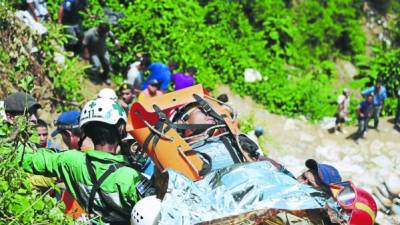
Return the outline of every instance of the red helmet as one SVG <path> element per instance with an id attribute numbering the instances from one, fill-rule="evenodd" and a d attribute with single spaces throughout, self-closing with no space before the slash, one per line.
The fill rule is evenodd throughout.
<path id="1" fill-rule="evenodd" d="M 376 217 L 377 211 L 377 207 L 376 203 L 371 194 L 370 194 L 366 191 L 360 188 L 355 188 L 356 193 L 356 197 L 354 202 L 354 206 L 351 213 L 351 217 L 349 223 L 347 224 L 352 225 L 373 225 Z"/>
<path id="2" fill-rule="evenodd" d="M 345 181 L 343 182 L 330 184 L 331 192 L 338 202 L 340 206 L 348 212 L 350 212 L 350 219 L 348 223 L 350 225 L 373 225 L 376 217 L 377 211 L 377 207 L 376 203 L 371 194 L 362 189 L 357 187 L 350 181 Z"/>

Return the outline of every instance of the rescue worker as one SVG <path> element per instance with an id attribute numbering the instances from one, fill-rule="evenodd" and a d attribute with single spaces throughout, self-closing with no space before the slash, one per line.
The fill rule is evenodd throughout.
<path id="1" fill-rule="evenodd" d="M 124 108 L 125 112 L 129 112 L 128 111 L 131 105 L 135 102 L 136 98 L 134 94 L 133 86 L 127 83 L 123 83 L 119 89 L 119 94 L 120 98 L 117 102 Z"/>
<path id="2" fill-rule="evenodd" d="M 102 23 L 98 26 L 92 28 L 85 32 L 82 42 L 84 50 L 83 57 L 85 60 L 89 60 L 92 65 L 91 72 L 96 75 L 100 77 L 107 85 L 111 85 L 111 80 L 108 75 L 112 70 L 109 53 L 107 49 L 106 42 L 106 38 L 109 37 L 113 40 L 114 44 L 119 48 L 120 46 L 119 42 L 115 36 L 110 30 L 109 24 Z"/>
<path id="3" fill-rule="evenodd" d="M 118 154 L 118 147 L 121 140 L 126 136 L 125 125 L 127 120 L 123 108 L 117 103 L 111 100 L 99 98 L 98 99 L 87 102 L 81 113 L 79 126 L 82 130 L 85 136 L 87 136 L 93 141 L 95 149 L 84 152 L 76 150 L 70 150 L 59 153 L 55 153 L 46 149 L 40 149 L 35 152 L 25 152 L 19 151 L 19 158 L 24 169 L 28 172 L 38 174 L 44 174 L 57 176 L 63 180 L 67 189 L 72 195 L 87 212 L 91 214 L 96 214 L 102 217 L 104 221 L 113 224 L 125 224 L 129 223 L 130 215 L 133 205 L 138 201 L 138 196 L 136 190 L 136 185 L 140 182 L 139 174 L 136 170 L 130 167 L 126 156 Z"/>
<path id="4" fill-rule="evenodd" d="M 100 90 L 97 96 L 99 98 L 105 98 L 110 99 L 117 102 L 118 98 L 114 90 L 109 88 L 104 88 Z"/>
<path id="5" fill-rule="evenodd" d="M 56 128 L 51 134 L 52 137 L 54 137 L 59 134 L 60 134 L 62 138 L 64 143 L 68 149 L 74 149 L 87 150 L 93 148 L 93 144 L 89 138 L 84 139 L 83 133 L 79 126 L 80 112 L 76 110 L 68 110 L 70 111 L 63 112 L 57 119 L 55 123 Z"/>
<path id="6" fill-rule="evenodd" d="M 84 145 L 80 142 L 83 137 L 82 132 L 79 126 L 80 112 L 76 110 L 70 110 L 65 112 L 60 115 L 55 123 L 56 129 L 52 133 L 52 138 L 59 134 L 61 135 L 64 143 L 68 149 L 79 149 L 83 150 L 87 149 L 92 148 L 93 144 L 86 137 Z M 69 191 L 65 189 L 65 183 L 58 183 L 57 185 L 62 189 L 61 200 L 64 202 L 65 206 L 64 214 L 68 215 L 75 219 L 82 217 L 86 213 L 80 206 L 78 202 L 74 199 Z"/>
<path id="7" fill-rule="evenodd" d="M 30 123 L 37 124 L 38 118 L 37 110 L 42 106 L 30 95 L 24 92 L 16 92 L 7 96 L 4 102 L 6 117 L 6 121 L 12 125 L 15 121 L 16 116 L 28 115 L 28 119 Z M 31 185 L 37 189 L 43 192 L 47 191 L 49 188 L 53 187 L 55 183 L 55 179 L 51 177 L 44 176 L 38 175 L 29 175 L 28 180 Z M 25 145 L 19 145 L 18 147 L 22 152 L 29 151 L 36 151 L 37 146 L 29 142 Z M 27 131 L 26 134 L 28 136 L 30 135 Z"/>
<path id="8" fill-rule="evenodd" d="M 341 177 L 337 169 L 331 165 L 318 163 L 316 160 L 312 159 L 308 159 L 305 163 L 305 165 L 308 169 L 300 175 L 297 179 L 300 183 L 306 184 L 311 186 L 318 190 L 320 190 L 330 194 L 329 186 L 332 182 L 333 183 L 341 182 Z"/>
<path id="9" fill-rule="evenodd" d="M 4 102 L 4 105 L 6 117 L 6 121 L 10 123 L 14 123 L 14 117 L 20 115 L 24 115 L 26 112 L 29 116 L 29 121 L 33 123 L 37 123 L 38 115 L 37 117 L 37 112 L 40 107 L 41 109 L 41 105 L 30 95 L 24 92 L 17 92 L 7 96 Z"/>
<path id="10" fill-rule="evenodd" d="M 140 101 L 144 101 L 142 100 L 148 99 L 159 96 L 163 95 L 163 93 L 164 92 L 160 91 L 160 85 L 159 81 L 155 79 L 152 79 L 147 82 L 147 87 L 139 94 L 138 99 Z"/>

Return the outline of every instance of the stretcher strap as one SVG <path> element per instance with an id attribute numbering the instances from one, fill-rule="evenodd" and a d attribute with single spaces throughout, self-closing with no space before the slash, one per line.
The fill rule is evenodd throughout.
<path id="1" fill-rule="evenodd" d="M 124 217 L 128 217 L 129 219 L 129 213 L 126 212 L 111 199 L 103 193 L 100 186 L 110 174 L 114 172 L 120 168 L 124 166 L 124 164 L 120 163 L 116 163 L 109 166 L 109 167 L 101 176 L 98 180 L 97 180 L 95 172 L 93 168 L 91 160 L 89 156 L 86 156 L 86 165 L 93 184 L 89 197 L 87 209 L 89 213 L 93 213 L 94 200 L 95 196 L 96 193 L 99 192 L 100 196 L 109 207 Z"/>
<path id="2" fill-rule="evenodd" d="M 224 144 L 228 150 L 232 159 L 233 160 L 235 164 L 243 162 L 242 161 L 240 157 L 239 158 L 238 152 L 234 149 L 233 149 L 231 144 L 226 137 L 221 137 L 221 139 Z"/>
<path id="3" fill-rule="evenodd" d="M 224 123 L 225 122 L 223 117 L 216 112 L 208 103 L 207 101 L 206 101 L 198 95 L 197 94 L 193 94 L 193 96 L 198 104 L 199 104 L 199 107 L 204 110 L 207 114 L 211 116 L 215 119 L 220 123 Z"/>

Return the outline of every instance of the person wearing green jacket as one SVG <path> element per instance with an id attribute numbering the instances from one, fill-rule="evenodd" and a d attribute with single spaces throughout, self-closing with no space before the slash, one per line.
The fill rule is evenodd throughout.
<path id="1" fill-rule="evenodd" d="M 68 190 L 84 209 L 91 214 L 96 214 L 102 217 L 104 221 L 113 224 L 129 224 L 130 213 L 134 205 L 140 199 L 135 188 L 140 181 L 139 172 L 129 166 L 129 161 L 126 156 L 117 152 L 120 141 L 126 136 L 125 126 L 127 119 L 123 108 L 117 103 L 109 99 L 104 99 L 100 98 L 98 99 L 89 101 L 84 107 L 81 113 L 80 122 L 80 126 L 84 134 L 93 141 L 95 150 L 90 150 L 83 152 L 77 150 L 73 150 L 57 153 L 45 148 L 37 150 L 36 152 L 24 151 L 19 154 L 22 161 L 22 167 L 30 173 L 51 176 L 56 176 L 63 180 Z"/>

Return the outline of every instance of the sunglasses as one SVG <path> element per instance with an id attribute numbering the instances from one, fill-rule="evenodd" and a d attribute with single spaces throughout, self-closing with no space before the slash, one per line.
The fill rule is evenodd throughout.
<path id="1" fill-rule="evenodd" d="M 355 204 L 357 196 L 356 189 L 354 185 L 351 181 L 346 181 L 342 182 L 330 184 L 330 188 L 334 198 L 336 199 L 340 206 L 344 209 L 348 210 L 352 210 L 355 208 Z"/>

